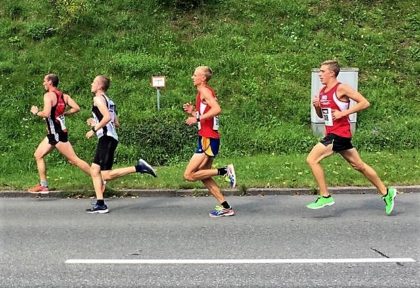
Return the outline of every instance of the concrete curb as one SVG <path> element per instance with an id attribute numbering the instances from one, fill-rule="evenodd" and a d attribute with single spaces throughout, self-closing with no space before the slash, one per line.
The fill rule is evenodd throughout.
<path id="1" fill-rule="evenodd" d="M 120 190 L 110 191 L 106 192 L 107 197 L 183 197 L 192 197 L 209 196 L 209 192 L 205 189 L 122 189 Z M 282 195 L 314 195 L 315 191 L 310 188 L 249 188 L 245 190 L 235 189 L 226 189 L 222 191 L 225 196 L 247 196 Z M 85 192 L 71 191 L 52 191 L 48 194 L 32 194 L 25 191 L 6 190 L 4 191 L 0 191 L 0 198 L 12 198 L 35 197 L 62 198 L 81 198 L 86 197 Z M 329 189 L 332 194 L 376 194 L 377 192 L 374 187 L 331 187 Z M 416 185 L 412 186 L 395 186 L 399 193 L 416 193 L 420 192 L 420 185 Z"/>

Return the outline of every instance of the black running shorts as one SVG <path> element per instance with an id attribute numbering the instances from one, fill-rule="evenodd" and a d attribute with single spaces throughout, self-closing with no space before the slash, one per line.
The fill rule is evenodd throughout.
<path id="1" fill-rule="evenodd" d="M 351 149 L 353 148 L 353 146 L 351 142 L 351 138 L 347 138 L 343 137 L 333 134 L 328 134 L 320 141 L 323 145 L 327 146 L 331 144 L 333 145 L 333 150 L 334 152 L 338 152 Z"/>
<path id="2" fill-rule="evenodd" d="M 56 145 L 59 142 L 64 142 L 62 143 L 68 142 L 68 133 L 66 132 L 58 132 L 60 133 L 51 134 L 47 134 L 48 142 L 48 143 L 52 145 Z"/>
<path id="3" fill-rule="evenodd" d="M 111 170 L 113 165 L 114 158 L 114 154 L 118 144 L 118 141 L 111 137 L 107 136 L 103 136 L 99 138 L 97 146 L 96 153 L 94 158 L 93 163 L 99 165 L 102 171 L 107 170 Z"/>

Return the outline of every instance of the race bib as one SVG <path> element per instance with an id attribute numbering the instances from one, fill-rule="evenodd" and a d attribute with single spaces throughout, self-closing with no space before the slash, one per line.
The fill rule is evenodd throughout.
<path id="1" fill-rule="evenodd" d="M 322 112 L 325 125 L 326 126 L 333 126 L 332 109 L 330 108 L 322 108 Z"/>
<path id="2" fill-rule="evenodd" d="M 213 119 L 213 130 L 218 131 L 219 129 L 219 116 L 215 116 Z"/>
<path id="3" fill-rule="evenodd" d="M 57 120 L 60 124 L 61 130 L 64 131 L 66 130 L 65 122 L 65 118 L 64 115 L 61 115 L 56 118 Z"/>

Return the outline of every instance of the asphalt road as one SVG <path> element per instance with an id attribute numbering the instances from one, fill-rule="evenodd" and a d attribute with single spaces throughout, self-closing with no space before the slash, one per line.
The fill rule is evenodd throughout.
<path id="1" fill-rule="evenodd" d="M 315 211 L 305 208 L 305 204 L 313 200 L 314 196 L 272 196 L 228 197 L 230 202 L 236 210 L 237 216 L 215 219 L 206 216 L 216 201 L 210 197 L 178 197 L 174 198 L 164 197 L 125 199 L 109 199 L 108 204 L 111 213 L 104 215 L 89 215 L 83 211 L 90 206 L 90 200 L 84 199 L 18 198 L 0 199 L 0 287 L 382 287 L 420 287 L 420 193 L 398 195 L 394 215 L 385 216 L 382 199 L 375 195 L 336 195 L 336 205 Z M 232 260 L 299 259 L 342 259 L 344 263 L 291 263 L 181 264 L 73 264 L 65 262 L 73 259 L 170 260 L 188 259 L 196 261 L 208 259 Z M 415 262 L 365 263 L 347 263 L 348 259 L 373 259 L 408 258 Z"/>

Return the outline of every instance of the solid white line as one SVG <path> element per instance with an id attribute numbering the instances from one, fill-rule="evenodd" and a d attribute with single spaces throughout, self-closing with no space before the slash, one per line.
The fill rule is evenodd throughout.
<path id="1" fill-rule="evenodd" d="M 417 262 L 411 258 L 343 258 L 341 259 L 69 259 L 64 262 L 67 264 L 306 264 L 329 263 L 390 263 Z"/>

